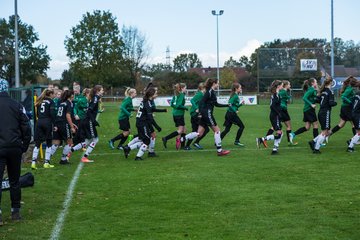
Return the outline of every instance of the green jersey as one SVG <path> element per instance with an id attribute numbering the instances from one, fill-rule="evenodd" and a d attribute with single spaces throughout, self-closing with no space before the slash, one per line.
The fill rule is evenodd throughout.
<path id="1" fill-rule="evenodd" d="M 340 106 L 349 106 L 351 105 L 353 100 L 355 96 L 355 94 L 353 88 L 354 87 L 348 86 L 347 86 L 342 94 L 341 93 L 342 105 Z"/>
<path id="2" fill-rule="evenodd" d="M 317 91 L 314 87 L 310 87 L 305 93 L 303 97 L 304 105 L 303 111 L 305 112 L 311 109 L 312 107 L 311 105 L 316 103 L 317 95 Z"/>
<path id="3" fill-rule="evenodd" d="M 190 101 L 192 105 L 190 111 L 190 115 L 193 117 L 197 115 L 199 114 L 197 113 L 199 112 L 195 111 L 199 109 L 199 104 L 204 95 L 202 91 L 198 91 L 195 95 Z"/>
<path id="4" fill-rule="evenodd" d="M 281 109 L 286 110 L 287 110 L 287 104 L 290 99 L 290 97 L 287 90 L 286 89 L 282 89 L 279 91 L 280 103 Z"/>
<path id="5" fill-rule="evenodd" d="M 132 98 L 130 97 L 126 97 L 123 101 L 121 105 L 120 106 L 120 112 L 118 116 L 118 120 L 120 120 L 125 119 L 130 117 L 131 113 L 131 111 L 135 111 L 134 110 L 132 102 Z"/>
<path id="6" fill-rule="evenodd" d="M 187 107 L 185 107 L 185 97 L 184 93 L 180 93 L 179 95 L 175 96 L 172 98 L 170 106 L 173 108 L 172 112 L 173 116 L 182 116 L 184 115 L 184 111 L 187 110 Z"/>
<path id="7" fill-rule="evenodd" d="M 232 94 L 230 97 L 230 98 L 228 102 L 230 105 L 227 110 L 229 112 L 235 112 L 235 113 L 237 112 L 239 107 L 243 105 L 240 103 L 239 96 L 236 94 Z"/>
<path id="8" fill-rule="evenodd" d="M 88 101 L 85 95 L 79 94 L 80 95 L 76 95 L 76 102 L 74 106 L 74 115 L 78 115 L 78 116 L 81 120 L 85 119 L 87 110 L 88 108 Z"/>

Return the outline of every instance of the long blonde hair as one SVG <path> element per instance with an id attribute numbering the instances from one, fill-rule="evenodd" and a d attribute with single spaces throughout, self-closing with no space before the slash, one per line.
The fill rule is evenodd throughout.
<path id="1" fill-rule="evenodd" d="M 54 94 L 54 91 L 49 89 L 45 89 L 41 94 L 36 100 L 35 105 L 36 106 L 40 105 L 42 102 L 46 97 L 50 97 L 51 94 Z"/>
<path id="2" fill-rule="evenodd" d="M 125 96 L 128 97 L 133 93 L 137 90 L 136 89 L 128 87 L 129 88 L 126 88 L 125 92 Z"/>
<path id="3" fill-rule="evenodd" d="M 181 90 L 186 87 L 186 84 L 182 83 L 178 83 L 174 85 L 174 95 L 176 95 L 176 96 L 180 94 Z"/>

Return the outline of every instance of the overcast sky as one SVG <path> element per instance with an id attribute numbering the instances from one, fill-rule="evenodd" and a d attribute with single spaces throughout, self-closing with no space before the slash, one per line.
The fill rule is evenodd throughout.
<path id="1" fill-rule="evenodd" d="M 171 60 L 181 53 L 197 53 L 205 68 L 206 66 L 216 67 L 216 17 L 211 14 L 211 10 L 224 10 L 224 14 L 219 19 L 220 67 L 231 55 L 236 59 L 243 55 L 249 56 L 260 44 L 279 38 L 285 40 L 296 38 L 325 38 L 330 42 L 331 32 L 331 0 L 245 0 L 224 0 L 220 1 L 208 0 L 130 0 L 18 0 L 18 13 L 23 22 L 33 26 L 39 35 L 40 41 L 38 42 L 48 46 L 48 53 L 52 59 L 47 75 L 53 79 L 59 79 L 63 70 L 68 69 L 68 61 L 64 45 L 65 36 L 70 36 L 70 29 L 78 24 L 85 13 L 100 10 L 110 11 L 117 19 L 120 29 L 123 25 L 136 27 L 145 34 L 151 47 L 151 53 L 148 63 L 166 63 L 166 49 L 169 45 Z M 360 43 L 359 17 L 360 0 L 334 0 L 334 23 L 335 37 L 339 37 L 345 40 L 353 40 Z M 14 14 L 14 0 L 0 0 L 0 17 L 8 20 L 9 16 Z"/>

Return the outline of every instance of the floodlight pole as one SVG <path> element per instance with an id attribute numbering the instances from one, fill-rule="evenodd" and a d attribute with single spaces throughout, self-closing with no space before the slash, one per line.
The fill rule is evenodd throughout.
<path id="1" fill-rule="evenodd" d="M 218 87 L 218 97 L 220 94 L 220 82 L 219 65 L 219 32 L 218 17 L 222 15 L 224 12 L 224 10 L 220 10 L 218 14 L 216 11 L 217 10 L 212 10 L 212 15 L 216 16 L 216 20 L 217 36 L 217 77 L 219 86 Z"/>
<path id="2" fill-rule="evenodd" d="M 332 78 L 336 77 L 334 75 L 334 18 L 333 9 L 334 11 L 333 4 L 333 0 L 331 0 L 331 76 Z"/>
<path id="3" fill-rule="evenodd" d="M 19 66 L 19 58 L 18 41 L 18 21 L 17 4 L 17 0 L 15 0 L 15 86 L 16 88 L 20 87 Z"/>

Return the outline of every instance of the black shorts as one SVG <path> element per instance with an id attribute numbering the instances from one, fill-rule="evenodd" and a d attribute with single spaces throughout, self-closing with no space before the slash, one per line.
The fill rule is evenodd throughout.
<path id="1" fill-rule="evenodd" d="M 54 124 L 57 129 L 57 131 L 54 131 L 53 134 L 53 139 L 56 140 L 62 140 L 67 141 L 65 140 L 72 139 L 73 137 L 71 131 L 70 125 L 66 122 L 58 122 Z"/>
<path id="2" fill-rule="evenodd" d="M 144 144 L 149 145 L 150 143 L 151 134 L 150 129 L 148 124 L 138 124 L 136 125 L 138 132 L 138 136 L 139 138 Z"/>
<path id="3" fill-rule="evenodd" d="M 282 109 L 281 112 L 281 121 L 284 122 L 290 121 L 291 119 L 290 117 L 287 109 Z"/>
<path id="4" fill-rule="evenodd" d="M 314 108 L 312 108 L 303 113 L 303 122 L 308 122 L 313 123 L 317 121 L 317 118 L 316 113 Z"/>
<path id="5" fill-rule="evenodd" d="M 331 111 L 329 110 L 320 110 L 318 114 L 318 118 L 321 128 L 321 130 L 330 130 L 331 128 Z"/>
<path id="6" fill-rule="evenodd" d="M 238 126 L 243 125 L 243 124 L 236 112 L 231 112 L 227 111 L 225 116 L 225 120 L 223 126 L 232 126 L 230 125 L 234 124 Z"/>
<path id="7" fill-rule="evenodd" d="M 175 127 L 184 126 L 185 126 L 185 123 L 184 116 L 173 116 L 173 119 L 175 123 Z"/>
<path id="8" fill-rule="evenodd" d="M 34 141 L 38 141 L 43 142 L 47 140 L 50 141 L 52 140 L 52 133 L 53 129 L 51 119 L 47 118 L 43 118 L 45 119 L 38 119 L 36 125 L 34 137 Z"/>
<path id="9" fill-rule="evenodd" d="M 150 134 L 151 133 L 155 132 L 154 126 L 151 124 L 147 127 L 149 127 Z"/>
<path id="10" fill-rule="evenodd" d="M 282 127 L 281 122 L 280 116 L 278 114 L 274 114 L 270 113 L 270 118 L 269 116 L 271 124 L 271 125 L 275 132 L 276 131 L 281 130 Z"/>
<path id="11" fill-rule="evenodd" d="M 83 130 L 82 128 L 83 136 L 86 138 L 84 139 L 88 139 L 97 138 L 98 136 L 96 128 L 95 123 L 94 123 L 89 119 L 85 119 L 84 121 Z"/>
<path id="12" fill-rule="evenodd" d="M 210 109 L 206 109 L 208 110 L 201 112 L 201 118 L 199 124 L 200 125 L 204 127 L 211 126 L 209 127 L 216 126 L 217 126 L 217 124 L 212 112 Z"/>
<path id="13" fill-rule="evenodd" d="M 126 119 L 122 119 L 118 120 L 119 125 L 119 129 L 123 131 L 129 131 L 130 129 L 130 123 L 129 118 L 124 118 Z"/>
<path id="14" fill-rule="evenodd" d="M 360 114 L 354 114 L 352 115 L 352 119 L 354 126 L 355 130 L 360 130 Z"/>
<path id="15" fill-rule="evenodd" d="M 78 143 L 84 142 L 85 138 L 84 138 L 82 130 L 83 128 L 83 122 L 84 120 L 79 119 L 81 120 L 76 120 L 73 122 L 77 127 L 77 129 L 75 135 L 74 134 L 73 139 L 74 145 L 76 145 Z"/>
<path id="16" fill-rule="evenodd" d="M 192 132 L 197 132 L 199 126 L 200 118 L 198 114 L 194 115 L 196 116 L 191 116 L 191 120 Z"/>
<path id="17" fill-rule="evenodd" d="M 341 106 L 340 114 L 340 118 L 345 121 L 352 121 L 352 110 L 351 106 Z"/>

